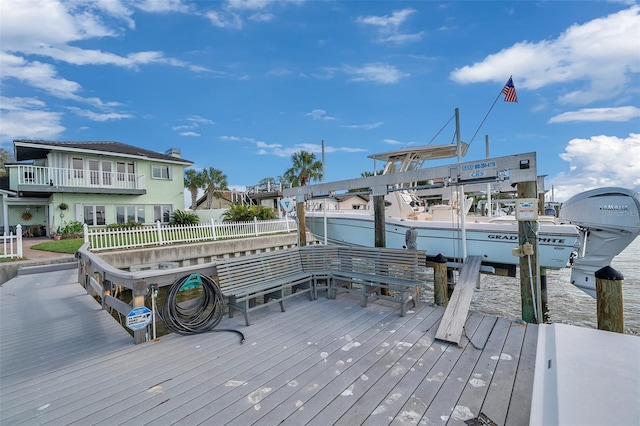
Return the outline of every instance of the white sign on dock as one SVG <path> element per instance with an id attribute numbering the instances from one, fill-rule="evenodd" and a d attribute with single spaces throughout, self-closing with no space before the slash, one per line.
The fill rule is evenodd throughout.
<path id="1" fill-rule="evenodd" d="M 152 318 L 152 311 L 146 307 L 139 307 L 133 309 L 126 317 L 126 326 L 130 329 L 134 331 L 144 328 L 151 322 Z"/>

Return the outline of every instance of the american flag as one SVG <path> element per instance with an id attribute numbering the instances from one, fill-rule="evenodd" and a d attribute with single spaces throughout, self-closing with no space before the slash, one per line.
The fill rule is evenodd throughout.
<path id="1" fill-rule="evenodd" d="M 518 102 L 517 100 L 517 96 L 513 81 L 511 76 L 502 91 L 505 95 L 504 101 L 507 102 Z"/>

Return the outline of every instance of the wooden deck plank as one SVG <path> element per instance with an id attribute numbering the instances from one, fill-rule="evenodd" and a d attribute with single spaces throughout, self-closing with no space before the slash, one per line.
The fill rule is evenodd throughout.
<path id="1" fill-rule="evenodd" d="M 394 340 L 391 350 L 382 357 L 370 368 L 363 373 L 364 380 L 354 380 L 348 388 L 355 398 L 341 398 L 336 401 L 341 403 L 341 410 L 337 410 L 336 404 L 333 404 L 314 418 L 314 422 L 330 421 L 334 425 L 348 425 L 361 424 L 373 411 L 383 412 L 383 402 L 389 398 L 397 400 L 400 395 L 389 396 L 391 390 L 397 386 L 398 382 L 410 377 L 420 375 L 419 371 L 422 358 L 426 352 L 430 351 L 434 342 L 432 329 L 441 317 L 435 313 L 422 321 L 401 340 Z"/>
<path id="2" fill-rule="evenodd" d="M 326 365 L 337 356 L 354 356 L 359 348 L 358 343 L 362 341 L 369 341 L 379 333 L 377 325 L 380 321 L 391 323 L 397 316 L 385 311 L 384 315 L 374 314 L 375 320 L 356 328 L 349 327 L 344 330 L 347 334 L 338 339 L 334 339 L 335 334 L 328 336 L 313 346 L 307 345 L 309 356 L 305 358 L 295 357 L 282 360 L 280 369 L 259 375 L 257 379 L 263 376 L 262 380 L 253 380 L 249 389 L 234 389 L 236 395 L 232 395 L 231 403 L 218 412 L 218 407 L 214 410 L 208 406 L 185 419 L 188 423 L 194 421 L 198 424 L 225 424 L 232 421 L 238 421 L 244 424 L 250 423 L 249 417 L 253 415 L 255 411 L 262 411 L 271 407 L 281 409 L 285 407 L 281 403 L 287 393 L 278 391 L 286 388 L 305 386 L 306 383 L 297 378 L 320 363 L 322 372 L 328 372 Z M 293 412 L 296 408 L 291 406 Z"/>
<path id="3" fill-rule="evenodd" d="M 520 359 L 520 355 L 527 325 L 523 323 L 518 324 L 512 322 L 502 352 L 494 355 L 498 360 L 495 372 L 491 380 L 488 393 L 482 406 L 481 411 L 492 420 L 498 424 L 505 424 L 515 377 Z"/>
<path id="4" fill-rule="evenodd" d="M 506 420 L 505 424 L 529 424 L 531 405 L 531 397 L 533 390 L 533 381 L 535 370 L 536 351 L 539 327 L 527 325 L 517 370 Z"/>
<path id="5" fill-rule="evenodd" d="M 340 350 L 327 355 L 326 362 L 313 364 L 301 374 L 293 378 L 297 386 L 283 387 L 268 395 L 260 404 L 264 409 L 257 413 L 249 410 L 242 414 L 242 420 L 252 424 L 278 424 L 292 413 L 299 409 L 304 410 L 306 402 L 317 392 L 333 380 L 338 375 L 344 374 L 348 369 L 355 368 L 367 354 L 369 346 L 382 347 L 384 340 L 395 331 L 399 323 L 405 321 L 397 317 L 397 313 L 384 322 L 377 321 L 373 336 L 358 340 L 359 347 L 355 344 L 344 347 L 344 341 L 340 342 Z M 440 318 L 435 309 L 426 309 L 420 313 L 416 313 L 415 319 L 421 322 L 424 316 L 435 317 L 433 322 Z M 365 344 L 360 343 L 364 340 Z"/>
<path id="6" fill-rule="evenodd" d="M 466 321 L 474 290 L 480 279 L 480 269 L 482 258 L 479 256 L 470 256 L 466 258 L 451 298 L 448 304 L 436 335 L 437 339 L 459 344 L 463 332 L 463 328 Z"/>
<path id="7" fill-rule="evenodd" d="M 264 384 L 266 380 L 285 380 L 281 374 L 287 371 L 287 367 L 294 368 L 308 357 L 317 357 L 319 353 L 317 346 L 308 342 L 322 342 L 327 339 L 332 340 L 333 331 L 354 330 L 349 323 L 362 321 L 364 329 L 367 322 L 377 313 L 373 312 L 365 312 L 361 315 L 350 316 L 349 320 L 335 323 L 327 322 L 327 328 L 315 328 L 314 333 L 307 336 L 310 340 L 301 340 L 296 331 L 292 329 L 289 338 L 279 339 L 274 348 L 259 359 L 243 363 L 240 367 L 225 369 L 219 377 L 210 378 L 200 386 L 192 387 L 179 398 L 173 397 L 169 403 L 162 407 L 162 412 L 147 413 L 146 419 L 153 419 L 152 424 L 166 424 L 181 421 L 191 424 L 198 424 L 217 412 L 221 411 L 238 400 L 246 401 L 246 395 L 241 396 L 242 392 L 250 393 L 271 386 Z M 187 403 L 192 407 L 186 412 L 173 409 Z M 170 388 L 167 396 L 173 395 Z M 355 309 L 354 314 L 362 314 Z M 215 412 L 209 412 L 213 407 Z"/>
<path id="8" fill-rule="evenodd" d="M 389 370 L 396 375 L 400 375 L 404 370 L 398 362 L 403 353 L 408 351 L 410 344 L 414 344 L 424 333 L 422 325 L 423 320 L 419 318 L 414 318 L 401 325 L 397 323 L 392 333 L 384 339 L 364 343 L 359 349 L 363 355 L 355 365 L 350 365 L 338 375 L 324 373 L 319 383 L 327 383 L 323 387 L 315 389 L 311 396 L 304 402 L 304 410 L 295 412 L 285 420 L 284 425 L 299 424 L 332 424 L 374 383 Z"/>
<path id="9" fill-rule="evenodd" d="M 439 424 L 444 425 L 450 420 L 454 420 L 453 424 L 460 424 L 464 425 L 463 421 L 468 419 L 467 414 L 469 410 L 468 407 L 459 404 L 459 397 L 463 391 L 466 383 L 469 381 L 473 371 L 483 351 L 477 349 L 469 340 L 463 350 L 463 352 L 453 368 L 447 376 L 434 399 L 424 414 L 422 418 L 432 424 Z M 474 334 L 469 336 L 472 340 L 482 345 L 487 341 L 494 329 L 497 321 L 495 317 L 484 316 L 480 325 Z"/>
<path id="10" fill-rule="evenodd" d="M 76 283 L 76 272 L 60 271 L 56 275 L 19 277 L 36 279 L 30 284 L 10 282 L 0 286 L 0 334 L 0 424 L 169 424 L 254 424 L 258 425 L 283 424 L 416 424 L 437 407 L 454 407 L 469 399 L 467 407 L 489 407 L 510 400 L 511 407 L 498 416 L 510 423 L 528 419 L 534 363 L 536 326 L 529 326 L 519 334 L 508 320 L 499 319 L 475 365 L 476 349 L 460 347 L 434 339 L 445 309 L 424 304 L 400 317 L 395 303 L 379 300 L 362 309 L 358 295 L 344 294 L 338 299 L 309 301 L 304 295 L 291 299 L 284 314 L 276 305 L 255 312 L 253 325 L 245 327 L 243 317 L 224 318 L 218 328 L 236 328 L 247 334 L 247 343 L 240 345 L 237 334 L 211 333 L 189 336 L 166 335 L 157 341 L 134 346 L 132 337 Z M 496 362 L 496 376 L 489 386 L 508 386 L 508 390 L 488 389 L 483 402 L 467 391 L 472 377 L 489 360 Z M 478 346 L 487 338 L 486 325 L 496 318 L 472 313 L 466 323 L 466 332 Z M 499 330 L 509 329 L 503 348 L 499 349 Z M 501 353 L 513 355 L 512 367 L 506 359 L 490 360 Z M 41 351 L 39 356 L 21 352 L 21 347 Z M 28 342 L 34 336 L 52 341 Z M 99 339 L 90 338 L 94 326 Z M 34 362 L 35 369 L 20 361 Z M 342 349 L 350 341 L 348 352 Z"/>
<path id="11" fill-rule="evenodd" d="M 131 406 L 143 400 L 152 400 L 154 405 L 159 405 L 158 396 L 155 390 L 159 383 L 163 383 L 161 396 L 166 397 L 166 388 L 187 382 L 188 393 L 193 392 L 197 384 L 205 383 L 206 387 L 210 381 L 214 381 L 216 372 L 224 372 L 226 367 L 233 368 L 234 365 L 251 364 L 253 358 L 259 357 L 263 352 L 259 350 L 247 350 L 244 345 L 240 345 L 235 334 L 225 335 L 223 341 L 221 333 L 216 333 L 221 339 L 221 345 L 227 345 L 226 353 L 222 353 L 216 360 L 211 360 L 212 354 L 219 355 L 214 352 L 215 347 L 197 348 L 191 353 L 178 357 L 174 356 L 175 351 L 167 350 L 162 353 L 163 358 L 154 362 L 149 362 L 150 357 L 143 353 L 139 355 L 140 362 L 146 362 L 147 367 L 160 364 L 162 368 L 148 373 L 139 380 L 133 382 L 124 369 L 118 376 L 116 384 L 112 379 L 106 378 L 103 382 L 107 388 L 98 385 L 80 400 L 74 399 L 72 394 L 65 402 L 64 409 L 69 410 L 73 404 L 83 404 L 88 412 L 92 413 L 90 418 L 77 418 L 77 414 L 71 413 L 55 419 L 64 424 L 79 421 L 94 423 L 104 420 L 108 420 L 116 413 L 121 412 L 123 408 Z M 117 395 L 111 399 L 112 404 L 105 407 L 103 403 L 103 392 L 110 392 Z M 265 346 L 267 350 L 272 346 L 277 346 L 279 342 L 272 335 Z M 223 364 L 226 355 L 230 356 L 232 351 L 235 355 L 232 360 Z M 248 329 L 242 326 L 236 328 L 243 331 Z M 144 365 L 136 368 L 144 369 Z M 185 365 L 185 359 L 190 361 Z M 110 370 L 117 371 L 117 367 Z M 179 341 L 173 344 L 180 345 Z M 182 336 L 188 338 L 193 336 Z"/>
<path id="12" fill-rule="evenodd" d="M 475 346 L 483 347 L 482 353 L 471 373 L 466 379 L 465 386 L 455 406 L 466 407 L 475 419 L 479 415 L 481 406 L 488 391 L 491 380 L 497 365 L 499 356 L 502 352 L 510 326 L 511 321 L 499 317 L 487 341 L 474 341 Z M 454 418 L 460 416 L 454 416 L 447 421 L 447 425 L 460 424 L 460 419 Z M 461 408 L 457 413 L 468 412 Z"/>
<path id="13" fill-rule="evenodd" d="M 464 350 L 456 345 L 446 342 L 440 342 L 440 352 L 436 351 L 429 353 L 430 359 L 425 362 L 423 371 L 424 379 L 418 385 L 413 393 L 397 412 L 390 424 L 403 425 L 407 424 L 414 425 L 419 424 L 424 412 L 428 409 L 450 371 L 451 371 L 462 354 Z M 483 316 L 472 314 L 467 321 L 466 326 L 467 332 L 471 335 L 473 335 L 482 322 Z"/>

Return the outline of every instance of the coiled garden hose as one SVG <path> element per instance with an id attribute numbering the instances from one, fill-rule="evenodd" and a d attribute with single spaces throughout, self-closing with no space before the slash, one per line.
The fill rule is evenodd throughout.
<path id="1" fill-rule="evenodd" d="M 216 332 L 235 332 L 241 336 L 241 344 L 246 339 L 241 331 L 230 329 L 215 329 L 222 319 L 224 312 L 224 298 L 218 285 L 214 280 L 207 276 L 199 274 L 190 274 L 179 279 L 172 284 L 165 295 L 164 301 L 160 309 L 159 314 L 165 325 L 173 332 L 184 335 L 197 334 L 211 331 Z M 178 303 L 177 297 L 181 289 L 201 286 L 200 297 L 187 301 Z"/>

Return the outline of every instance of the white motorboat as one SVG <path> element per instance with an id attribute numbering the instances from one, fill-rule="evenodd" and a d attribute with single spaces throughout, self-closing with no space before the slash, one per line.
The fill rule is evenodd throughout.
<path id="1" fill-rule="evenodd" d="M 449 191 L 449 203 L 426 206 L 413 189 L 396 188 L 385 196 L 385 238 L 387 247 L 398 248 L 414 246 L 433 257 L 441 254 L 450 260 L 459 260 L 466 256 L 481 256 L 485 264 L 505 271 L 513 277 L 520 258 L 513 255 L 513 249 L 519 245 L 518 223 L 514 215 L 492 216 L 468 214 L 474 199 L 458 200 L 456 187 L 445 187 L 441 191 Z M 640 197 L 638 193 L 621 188 L 601 188 L 575 196 L 565 203 L 559 218 L 541 215 L 537 217 L 538 229 L 539 265 L 544 268 L 559 269 L 573 265 L 572 282 L 591 295 L 595 295 L 595 280 L 592 275 L 596 270 L 609 265 L 612 259 L 631 243 L 640 232 Z M 374 246 L 374 208 L 353 210 L 325 209 L 320 201 L 306 213 L 307 228 L 322 242 L 326 228 L 328 243 L 367 246 Z M 446 157 L 443 152 L 455 153 L 455 145 L 417 147 L 369 156 L 377 160 L 387 160 L 383 174 L 411 171 L 421 167 L 426 160 Z M 459 212 L 464 208 L 464 220 Z"/>

